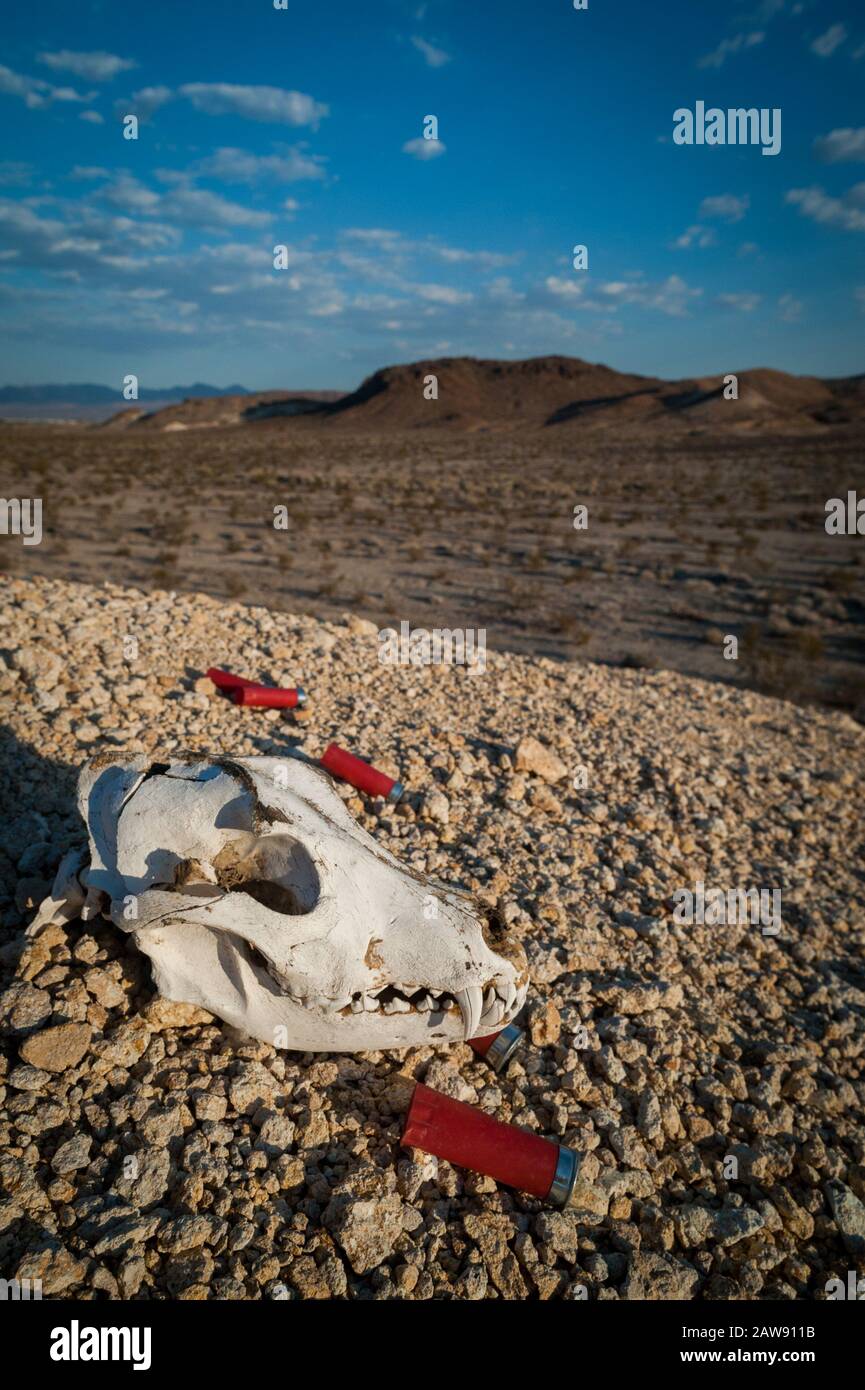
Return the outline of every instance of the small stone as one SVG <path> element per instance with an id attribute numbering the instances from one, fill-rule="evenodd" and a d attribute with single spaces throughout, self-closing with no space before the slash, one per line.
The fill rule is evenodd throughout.
<path id="1" fill-rule="evenodd" d="M 518 772 L 524 771 L 537 775 L 547 782 L 555 783 L 567 776 L 567 768 L 559 757 L 533 737 L 523 737 L 516 750 L 515 765 Z"/>
<path id="2" fill-rule="evenodd" d="M 402 1203 L 397 1194 L 391 1194 L 381 1198 L 361 1198 L 350 1200 L 341 1211 L 335 1224 L 334 1235 L 357 1275 L 367 1273 L 392 1254 L 395 1244 L 403 1234 Z M 325 1224 L 335 1205 L 332 1201 L 325 1214 Z"/>
<path id="3" fill-rule="evenodd" d="M 441 791 L 433 791 L 425 795 L 422 806 L 422 813 L 428 819 L 441 824 L 448 824 L 450 816 L 450 804 L 447 797 Z"/>
<path id="4" fill-rule="evenodd" d="M 66 1023 L 30 1035 L 21 1046 L 20 1053 L 23 1060 L 35 1067 L 54 1073 L 74 1067 L 83 1059 L 89 1047 L 92 1031 L 89 1025 L 81 1023 Z"/>
<path id="5" fill-rule="evenodd" d="M 142 1016 L 152 1029 L 159 1031 L 163 1029 L 198 1026 L 214 1022 L 213 1015 L 199 1007 L 185 1002 L 168 1000 L 155 995 L 142 1010 Z"/>
<path id="6" fill-rule="evenodd" d="M 846 1185 L 836 1180 L 829 1180 L 823 1187 L 846 1250 L 853 1259 L 865 1259 L 865 1205 Z"/>
<path id="7" fill-rule="evenodd" d="M 58 1174 L 73 1172 L 88 1166 L 91 1143 L 90 1136 L 82 1134 L 74 1137 L 63 1144 L 56 1150 L 51 1162 L 52 1169 Z"/>
<path id="8" fill-rule="evenodd" d="M 561 1034 L 561 1017 L 558 1009 L 552 1000 L 548 1000 L 543 1003 L 534 1005 L 531 1010 L 529 1018 L 529 1027 L 532 1044 L 539 1047 L 551 1046 L 558 1042 Z"/>

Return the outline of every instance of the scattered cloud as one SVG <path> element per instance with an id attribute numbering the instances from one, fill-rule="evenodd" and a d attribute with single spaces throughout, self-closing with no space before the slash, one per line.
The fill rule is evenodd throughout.
<path id="1" fill-rule="evenodd" d="M 414 287 L 416 293 L 423 300 L 431 303 L 449 305 L 456 305 L 469 303 L 473 297 L 471 293 L 458 290 L 448 286 L 433 284 L 419 284 Z"/>
<path id="2" fill-rule="evenodd" d="M 122 99 L 115 103 L 115 113 L 120 118 L 128 114 L 136 115 L 140 121 L 146 121 L 162 106 L 173 99 L 174 94 L 170 88 L 162 86 L 149 86 L 141 89 L 134 93 L 132 97 L 127 99 Z"/>
<path id="3" fill-rule="evenodd" d="M 788 323 L 794 323 L 800 320 L 803 307 L 802 302 L 789 293 L 787 293 L 779 297 L 777 304 L 779 316 L 782 321 Z"/>
<path id="4" fill-rule="evenodd" d="M 268 86 L 248 86 L 223 83 L 190 83 L 179 87 L 180 94 L 188 99 L 196 109 L 210 115 L 232 115 L 254 121 L 317 128 L 319 122 L 329 114 L 329 107 L 304 93 Z"/>
<path id="5" fill-rule="evenodd" d="M 84 111 L 79 114 L 79 119 L 91 124 L 100 125 L 104 124 L 104 118 L 98 111 L 90 109 Z"/>
<path id="6" fill-rule="evenodd" d="M 84 52 L 64 50 L 53 52 L 44 52 L 37 55 L 39 62 L 55 70 L 66 70 L 87 81 L 98 82 L 111 80 L 120 73 L 137 66 L 132 60 L 125 59 L 104 51 L 88 51 Z"/>
<path id="7" fill-rule="evenodd" d="M 703 249 L 713 246 L 717 241 L 716 233 L 712 228 L 704 227 L 698 224 L 694 224 L 686 229 L 672 244 L 673 249 L 688 249 L 693 247 Z"/>
<path id="8" fill-rule="evenodd" d="M 721 69 L 727 58 L 732 55 L 751 48 L 763 42 L 765 35 L 764 31 L 740 32 L 731 38 L 722 40 L 715 49 L 701 58 L 696 65 L 700 68 L 710 68 Z"/>
<path id="9" fill-rule="evenodd" d="M 846 28 L 842 23 L 835 23 L 813 41 L 810 46 L 812 52 L 821 57 L 829 57 L 845 42 L 848 36 Z"/>
<path id="10" fill-rule="evenodd" d="M 575 300 L 582 297 L 585 287 L 585 282 L 556 276 L 548 276 L 544 282 L 546 289 L 553 295 L 564 300 Z"/>
<path id="11" fill-rule="evenodd" d="M 421 161 L 427 161 L 435 158 L 445 153 L 446 147 L 443 141 L 417 137 L 404 143 L 401 150 Z"/>
<path id="12" fill-rule="evenodd" d="M 271 214 L 253 210 L 206 190 L 184 185 L 173 188 L 159 200 L 158 209 L 159 215 L 186 226 L 205 227 L 260 227 L 268 225 L 272 219 Z"/>
<path id="13" fill-rule="evenodd" d="M 104 178 L 107 179 L 111 176 L 108 168 L 101 166 L 85 166 L 75 165 L 70 172 L 69 177 L 78 180 L 88 180 Z"/>
<path id="14" fill-rule="evenodd" d="M 859 183 L 847 191 L 840 199 L 826 194 L 822 187 L 815 186 L 787 191 L 785 202 L 798 206 L 802 215 L 820 224 L 852 231 L 865 231 L 865 183 Z"/>
<path id="15" fill-rule="evenodd" d="M 81 94 L 69 87 L 56 87 L 42 79 L 28 77 L 15 72 L 4 65 L 0 65 L 0 94 L 14 96 L 23 99 L 28 108 L 35 109 L 42 108 L 54 102 L 90 103 L 96 93 Z"/>
<path id="16" fill-rule="evenodd" d="M 750 199 L 747 194 L 740 197 L 730 194 L 705 197 L 699 207 L 698 216 L 709 219 L 717 219 L 732 223 L 742 220 L 750 205 Z"/>
<path id="17" fill-rule="evenodd" d="M 831 131 L 829 134 L 814 141 L 813 147 L 817 156 L 825 162 L 830 163 L 865 160 L 865 127 L 858 128 L 842 128 Z"/>
<path id="18" fill-rule="evenodd" d="M 609 282 L 599 287 L 599 293 L 608 298 L 611 306 L 616 307 L 623 304 L 635 304 L 645 308 L 649 308 L 673 317 L 687 317 L 688 307 L 691 300 L 702 295 L 702 289 L 689 287 L 680 276 L 673 274 L 660 283 L 652 284 L 639 279 L 625 282 Z"/>
<path id="19" fill-rule="evenodd" d="M 716 301 L 719 305 L 733 309 L 739 312 L 750 313 L 756 309 L 761 301 L 761 296 L 756 293 L 746 293 L 723 293 L 718 295 Z"/>
<path id="20" fill-rule="evenodd" d="M 272 155 L 257 155 L 239 148 L 220 147 L 211 155 L 189 167 L 189 172 L 202 174 L 231 184 L 280 183 L 321 179 L 325 177 L 322 157 L 308 154 L 302 147 L 284 148 Z"/>
<path id="21" fill-rule="evenodd" d="M 434 68 L 440 67 L 451 61 L 451 55 L 442 49 L 417 36 L 413 36 L 410 43 L 422 54 L 428 66 Z"/>

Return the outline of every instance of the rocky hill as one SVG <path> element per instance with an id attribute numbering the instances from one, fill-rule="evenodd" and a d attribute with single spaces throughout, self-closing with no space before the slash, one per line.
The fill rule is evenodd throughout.
<path id="1" fill-rule="evenodd" d="M 441 358 L 383 368 L 371 375 L 353 392 L 264 393 L 256 397 L 224 397 L 213 401 L 191 400 L 149 413 L 124 411 L 107 424 L 162 429 L 193 428 L 203 425 L 248 424 L 271 428 L 290 423 L 292 428 L 385 432 L 427 429 L 471 431 L 568 430 L 646 430 L 659 435 L 696 431 L 797 434 L 865 423 L 865 400 L 861 377 L 829 380 L 796 376 L 762 367 L 738 373 L 738 400 L 724 399 L 724 376 L 669 381 L 616 371 L 608 366 L 556 355 L 517 361 Z M 426 399 L 425 384 L 430 376 L 437 377 L 437 399 Z"/>

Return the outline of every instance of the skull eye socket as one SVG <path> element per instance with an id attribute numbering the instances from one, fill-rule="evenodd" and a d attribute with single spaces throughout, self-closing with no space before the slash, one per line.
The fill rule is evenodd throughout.
<path id="1" fill-rule="evenodd" d="M 318 903 L 321 892 L 320 878 L 314 861 L 302 844 L 284 833 L 260 837 L 251 849 L 244 845 L 242 854 L 238 854 L 231 845 L 226 846 L 214 862 L 218 883 L 225 891 L 245 893 L 270 910 L 285 915 L 297 916 L 311 912 Z"/>

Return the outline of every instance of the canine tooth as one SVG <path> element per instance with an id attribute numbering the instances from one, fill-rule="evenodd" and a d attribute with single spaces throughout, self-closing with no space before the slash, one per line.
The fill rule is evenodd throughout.
<path id="1" fill-rule="evenodd" d="M 464 1038 L 467 1040 L 473 1036 L 479 1025 L 483 1010 L 483 992 L 480 986 L 474 986 L 455 994 L 455 998 L 462 1014 L 464 1025 Z"/>
<path id="2" fill-rule="evenodd" d="M 510 1013 L 514 1007 L 517 1001 L 517 992 L 516 987 L 513 981 L 508 981 L 507 996 L 505 1003 L 505 1012 Z"/>
<path id="3" fill-rule="evenodd" d="M 484 996 L 484 1015 L 491 1009 L 496 997 L 496 993 L 494 987 L 489 987 Z"/>
<path id="4" fill-rule="evenodd" d="M 481 1020 L 481 1027 L 495 1028 L 501 1021 L 505 1011 L 505 1006 L 503 1001 L 496 996 L 491 1007 L 485 1011 Z"/>

